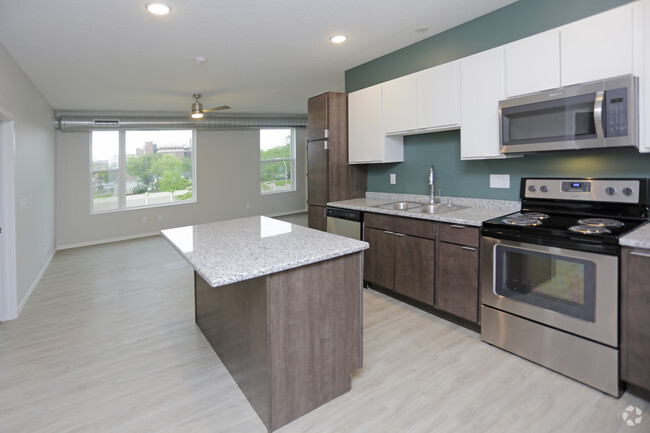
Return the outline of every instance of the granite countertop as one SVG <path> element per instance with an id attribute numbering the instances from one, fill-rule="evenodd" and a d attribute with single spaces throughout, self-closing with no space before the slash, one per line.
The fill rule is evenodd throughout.
<path id="1" fill-rule="evenodd" d="M 220 286 L 274 273 L 365 250 L 369 247 L 368 243 L 320 231 L 262 216 L 256 216 L 232 220 L 162 230 L 162 234 L 183 256 L 203 279 L 214 287 Z"/>
<path id="2" fill-rule="evenodd" d="M 646 223 L 625 236 L 622 236 L 619 240 L 620 245 L 624 246 L 650 249 L 650 223 Z"/>
<path id="3" fill-rule="evenodd" d="M 402 201 L 418 202 L 428 205 L 429 197 L 425 195 L 379 193 L 368 192 L 364 198 L 333 202 L 327 203 L 331 206 L 367 212 L 379 213 L 445 222 L 480 227 L 484 221 L 511 213 L 519 211 L 521 206 L 519 201 L 479 199 L 452 197 L 441 197 L 441 203 L 457 206 L 467 206 L 467 208 L 438 214 L 417 213 L 403 210 L 383 209 L 374 206 L 393 202 Z"/>

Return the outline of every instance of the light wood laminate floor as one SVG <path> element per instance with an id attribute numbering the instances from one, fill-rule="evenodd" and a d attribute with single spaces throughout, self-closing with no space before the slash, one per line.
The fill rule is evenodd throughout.
<path id="1" fill-rule="evenodd" d="M 194 322 L 192 268 L 160 237 L 155 237 L 58 252 L 18 319 L 0 325 L 0 432 L 205 432 L 262 433 L 267 431 Z M 650 432 L 650 408 L 647 402 L 626 392 L 619 400 L 479 341 L 480 335 L 370 290 L 364 290 L 364 368 L 354 374 L 351 391 L 277 431 L 283 433 L 306 432 L 496 432 Z M 641 425 L 626 427 L 621 414 L 630 404 L 643 410 Z"/>

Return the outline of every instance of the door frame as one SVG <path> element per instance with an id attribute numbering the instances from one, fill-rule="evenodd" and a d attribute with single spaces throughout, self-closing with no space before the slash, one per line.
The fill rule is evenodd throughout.
<path id="1" fill-rule="evenodd" d="M 13 116 L 0 106 L 0 221 L 2 221 L 2 233 L 0 237 L 0 269 L 2 277 L 0 279 L 0 321 L 15 319 L 18 313 L 17 290 L 16 236 L 15 199 L 15 136 Z"/>

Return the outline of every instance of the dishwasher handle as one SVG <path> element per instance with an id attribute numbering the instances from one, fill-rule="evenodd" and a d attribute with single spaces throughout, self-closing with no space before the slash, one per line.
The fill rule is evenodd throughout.
<path id="1" fill-rule="evenodd" d="M 325 211 L 326 217 L 336 218 L 341 219 L 358 222 L 362 222 L 363 218 L 363 213 L 359 211 L 351 210 L 347 209 L 335 208 L 327 207 Z"/>

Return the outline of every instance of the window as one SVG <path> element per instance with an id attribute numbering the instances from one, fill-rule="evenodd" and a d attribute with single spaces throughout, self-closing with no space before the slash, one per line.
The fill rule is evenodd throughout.
<path id="1" fill-rule="evenodd" d="M 296 191 L 295 181 L 295 130 L 291 129 L 260 129 L 260 188 L 261 194 L 267 194 Z"/>
<path id="2" fill-rule="evenodd" d="M 93 131 L 91 137 L 91 212 L 102 212 L 182 203 L 195 202 L 195 171 L 194 132 L 190 130 L 161 130 L 157 131 Z"/>

